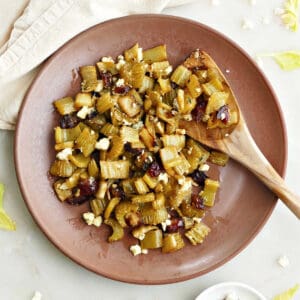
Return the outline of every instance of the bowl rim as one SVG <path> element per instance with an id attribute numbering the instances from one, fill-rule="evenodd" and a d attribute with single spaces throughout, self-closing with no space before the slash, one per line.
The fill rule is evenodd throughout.
<path id="1" fill-rule="evenodd" d="M 286 172 L 288 149 L 286 125 L 281 107 L 279 101 L 271 84 L 265 75 L 260 69 L 247 52 L 243 49 L 234 41 L 222 33 L 202 23 L 187 18 L 170 15 L 158 14 L 134 14 L 108 20 L 97 24 L 81 32 L 68 41 L 59 48 L 44 62 L 27 91 L 22 102 L 19 112 L 14 141 L 14 161 L 17 178 L 22 197 L 34 221 L 52 244 L 61 252 L 76 263 L 89 270 L 97 274 L 110 279 L 128 283 L 152 285 L 174 283 L 188 280 L 208 273 L 220 267 L 237 255 L 246 248 L 262 229 L 271 215 L 279 199 L 275 198 L 273 204 L 249 237 L 242 246 L 237 249 L 230 255 L 221 260 L 217 263 L 204 270 L 187 275 L 181 276 L 178 278 L 172 278 L 157 281 L 154 279 L 150 281 L 130 279 L 127 280 L 120 276 L 112 276 L 107 272 L 99 271 L 95 266 L 86 266 L 82 261 L 65 250 L 62 244 L 52 239 L 51 234 L 34 212 L 34 208 L 28 199 L 25 189 L 25 185 L 20 173 L 21 151 L 17 146 L 20 133 L 24 108 L 29 100 L 30 93 L 35 87 L 37 81 L 43 72 L 52 61 L 70 44 L 76 39 L 90 31 L 95 31 L 99 27 L 105 26 L 107 24 L 114 25 L 112 24 L 132 19 L 136 20 L 148 18 L 155 20 L 157 19 L 174 20 L 183 23 L 183 25 L 190 24 L 196 26 L 201 27 L 219 37 L 239 51 L 256 69 L 260 75 L 263 82 L 269 90 L 274 102 L 274 107 L 278 114 L 280 121 L 280 125 L 282 129 L 282 136 L 284 145 L 283 154 L 283 160 L 281 170 L 278 172 L 284 177 Z"/>

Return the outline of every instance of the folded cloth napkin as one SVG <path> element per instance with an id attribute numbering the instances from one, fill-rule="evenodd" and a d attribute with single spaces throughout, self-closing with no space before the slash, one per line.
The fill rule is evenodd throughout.
<path id="1" fill-rule="evenodd" d="M 0 50 L 0 129 L 9 129 L 13 130 L 15 126 L 19 109 L 24 96 L 27 90 L 38 70 L 41 63 L 67 41 L 82 31 L 92 26 L 105 20 L 130 14 L 143 13 L 158 13 L 167 8 L 185 4 L 195 0 L 81 0 L 50 0 L 46 1 L 36 0 L 31 0 L 25 10 L 23 14 L 15 23 L 9 39 Z"/>

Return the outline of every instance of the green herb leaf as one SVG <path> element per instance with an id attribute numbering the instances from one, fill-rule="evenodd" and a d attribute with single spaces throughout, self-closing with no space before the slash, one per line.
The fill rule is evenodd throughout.
<path id="1" fill-rule="evenodd" d="M 264 57 L 272 57 L 278 64 L 283 70 L 290 71 L 295 69 L 300 68 L 300 51 L 285 51 L 287 52 L 283 52 L 266 54 L 259 55 L 259 56 Z"/>
<path id="2" fill-rule="evenodd" d="M 287 0 L 284 5 L 284 12 L 281 16 L 282 21 L 289 29 L 293 31 L 297 31 L 298 27 L 298 16 L 299 4 L 299 0 Z"/>
<path id="3" fill-rule="evenodd" d="M 4 190 L 4 186 L 1 182 L 0 184 L 0 228 L 7 230 L 16 230 L 16 226 L 14 221 L 7 215 L 3 208 L 3 200 Z"/>
<path id="4" fill-rule="evenodd" d="M 274 297 L 273 300 L 292 300 L 294 296 L 300 287 L 300 285 L 296 284 L 295 286 L 280 294 Z"/>

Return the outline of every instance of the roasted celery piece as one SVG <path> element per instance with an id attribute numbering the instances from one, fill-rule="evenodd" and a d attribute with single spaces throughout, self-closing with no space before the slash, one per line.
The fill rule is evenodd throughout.
<path id="1" fill-rule="evenodd" d="M 155 209 L 151 206 L 146 205 L 141 208 L 141 219 L 142 223 L 152 225 L 156 225 L 165 221 L 168 217 L 168 213 L 166 208 Z"/>
<path id="2" fill-rule="evenodd" d="M 72 195 L 72 190 L 62 189 L 60 187 L 63 182 L 64 182 L 61 178 L 54 183 L 54 189 L 56 194 L 60 201 L 64 201 L 71 197 Z"/>
<path id="3" fill-rule="evenodd" d="M 133 47 L 129 49 L 124 52 L 125 60 L 128 62 L 135 61 L 139 62 L 143 59 L 143 55 L 142 48 L 139 48 L 139 46 L 137 42 Z"/>
<path id="4" fill-rule="evenodd" d="M 183 153 L 180 153 L 181 163 L 173 168 L 175 172 L 179 175 L 184 175 L 188 173 L 191 166 L 187 159 L 186 158 Z"/>
<path id="5" fill-rule="evenodd" d="M 66 98 L 59 99 L 54 102 L 54 105 L 58 112 L 62 115 L 70 114 L 71 113 L 76 111 L 74 104 L 74 101 L 72 97 L 64 97 Z"/>
<path id="6" fill-rule="evenodd" d="M 81 88 L 82 92 L 91 92 L 95 90 L 98 84 L 97 73 L 96 67 L 93 65 L 91 66 L 83 66 L 79 68 L 79 71 L 81 76 L 83 80 L 81 84 Z"/>
<path id="7" fill-rule="evenodd" d="M 167 77 L 167 79 L 160 78 L 159 77 L 158 82 L 161 88 L 163 94 L 170 92 L 172 88 L 171 87 L 170 81 Z"/>
<path id="8" fill-rule="evenodd" d="M 224 89 L 221 81 L 217 78 L 213 78 L 213 79 L 206 83 L 202 84 L 202 88 L 205 95 L 206 94 L 207 96 L 211 96 L 213 93 L 223 91 L 223 89 Z"/>
<path id="9" fill-rule="evenodd" d="M 120 160 L 118 161 L 100 161 L 100 163 L 101 177 L 105 179 L 125 179 L 129 177 L 129 168 L 130 164 L 129 161 Z"/>
<path id="10" fill-rule="evenodd" d="M 113 75 L 117 74 L 118 72 L 116 65 L 113 61 L 104 61 L 106 62 L 101 61 L 96 63 L 98 70 L 99 68 L 100 73 L 105 73 L 109 72 Z"/>
<path id="11" fill-rule="evenodd" d="M 135 187 L 137 192 L 141 195 L 146 194 L 149 192 L 148 186 L 147 185 L 143 179 L 144 178 L 138 178 L 134 180 Z"/>
<path id="12" fill-rule="evenodd" d="M 229 157 L 227 154 L 221 152 L 215 151 L 211 151 L 209 158 L 209 162 L 210 161 L 215 164 L 222 166 L 224 166 L 228 163 Z"/>
<path id="13" fill-rule="evenodd" d="M 99 115 L 99 114 L 94 117 L 90 119 L 86 120 L 87 125 L 94 130 L 98 132 L 99 131 L 100 131 L 102 127 L 106 124 L 106 119 L 104 115 L 103 114 Z"/>
<path id="14" fill-rule="evenodd" d="M 171 73 L 172 69 L 172 65 L 171 67 L 168 61 L 162 61 L 160 62 L 155 62 L 149 67 L 149 71 L 151 75 L 155 78 L 159 78 L 167 76 Z"/>
<path id="15" fill-rule="evenodd" d="M 68 129 L 63 129 L 60 127 L 55 127 L 55 142 L 58 144 L 62 143 L 75 141 L 80 134 L 81 134 L 81 130 L 79 125 L 76 126 L 76 127 Z"/>
<path id="16" fill-rule="evenodd" d="M 208 78 L 208 74 L 207 70 L 203 70 L 199 69 L 201 70 L 196 70 L 195 73 L 197 76 L 200 83 L 204 83 L 207 82 Z"/>
<path id="17" fill-rule="evenodd" d="M 104 180 L 102 180 L 99 182 L 99 186 L 96 194 L 97 199 L 104 199 L 107 191 L 108 189 L 108 182 Z"/>
<path id="18" fill-rule="evenodd" d="M 167 60 L 167 58 L 166 45 L 162 45 L 149 49 L 143 51 L 143 60 L 147 63 L 159 62 L 162 61 Z"/>
<path id="19" fill-rule="evenodd" d="M 50 169 L 50 174 L 54 176 L 66 177 L 70 177 L 73 173 L 76 168 L 71 162 L 64 160 L 55 160 Z"/>
<path id="20" fill-rule="evenodd" d="M 190 77 L 188 84 L 187 82 L 187 87 L 191 96 L 194 98 L 196 98 L 200 96 L 202 92 L 202 87 L 201 89 L 200 83 L 198 77 L 194 74 L 193 73 Z"/>
<path id="21" fill-rule="evenodd" d="M 160 209 L 165 207 L 166 198 L 164 194 L 162 193 L 156 193 L 155 199 L 152 203 L 152 207 L 155 209 Z"/>
<path id="22" fill-rule="evenodd" d="M 210 228 L 203 223 L 202 222 L 196 223 L 195 223 L 193 227 L 188 231 L 184 235 L 188 238 L 192 245 L 195 245 L 203 243 L 204 240 L 209 233 L 210 232 Z"/>
<path id="23" fill-rule="evenodd" d="M 136 143 L 140 141 L 139 138 L 139 134 L 138 129 L 135 129 L 131 127 L 127 126 L 122 126 L 120 130 L 120 136 L 124 142 L 124 143 L 128 142 L 132 143 Z"/>
<path id="24" fill-rule="evenodd" d="M 72 148 L 71 149 L 74 147 L 74 141 L 66 141 L 68 142 L 64 142 L 56 144 L 55 145 L 55 150 L 58 151 L 68 148 Z"/>
<path id="25" fill-rule="evenodd" d="M 119 132 L 119 131 L 118 127 L 115 126 L 108 122 L 109 123 L 107 123 L 100 129 L 100 133 L 101 133 L 106 136 L 109 137 L 111 137 L 118 134 Z"/>
<path id="26" fill-rule="evenodd" d="M 127 63 L 122 66 L 120 70 L 120 74 L 123 79 L 124 79 L 126 84 L 133 87 L 138 89 L 142 86 L 144 77 L 146 72 L 146 67 L 144 63 L 134 62 L 136 63 Z"/>
<path id="27" fill-rule="evenodd" d="M 88 107 L 92 107 L 94 103 L 94 101 L 91 95 L 91 93 L 78 93 L 75 98 L 75 100 L 74 105 L 76 109 L 79 109 L 85 106 Z"/>
<path id="28" fill-rule="evenodd" d="M 150 187 L 148 188 L 154 189 L 156 186 L 158 182 L 157 178 L 156 177 L 152 177 L 147 173 L 145 173 L 143 177 L 144 182 Z"/>
<path id="29" fill-rule="evenodd" d="M 161 139 L 163 143 L 164 147 L 173 146 L 178 150 L 176 151 L 181 151 L 185 146 L 185 135 L 164 135 Z"/>
<path id="30" fill-rule="evenodd" d="M 111 215 L 116 206 L 119 204 L 121 199 L 117 197 L 116 197 L 114 198 L 113 198 L 108 202 L 104 212 L 104 219 L 107 220 Z"/>
<path id="31" fill-rule="evenodd" d="M 113 107 L 114 105 L 114 103 L 109 92 L 105 92 L 107 93 L 103 93 L 101 97 L 97 100 L 96 107 L 97 111 L 101 114 L 107 111 Z"/>
<path id="32" fill-rule="evenodd" d="M 155 131 L 158 134 L 162 136 L 164 135 L 165 131 L 165 123 L 162 121 L 158 121 L 154 123 Z"/>
<path id="33" fill-rule="evenodd" d="M 142 141 L 150 151 L 154 150 L 155 144 L 156 146 L 155 139 L 149 132 L 146 128 L 142 128 L 139 134 Z"/>
<path id="34" fill-rule="evenodd" d="M 138 211 L 139 207 L 137 204 L 132 203 L 128 201 L 126 201 L 119 203 L 115 208 L 115 216 L 117 220 L 122 227 L 127 227 L 126 218 L 132 214 L 132 213 L 134 214 Z"/>
<path id="35" fill-rule="evenodd" d="M 95 150 L 95 146 L 96 142 L 98 139 L 98 134 L 94 131 L 86 127 L 83 130 L 76 140 L 76 147 L 82 152 L 85 157 L 87 157 Z"/>
<path id="36" fill-rule="evenodd" d="M 111 145 L 110 149 L 107 153 L 106 159 L 109 160 L 114 160 L 118 159 L 119 156 L 123 153 L 124 149 L 124 142 L 122 138 L 118 136 L 113 136 L 111 140 Z"/>
<path id="37" fill-rule="evenodd" d="M 141 111 L 141 107 L 140 106 L 132 96 L 126 96 L 120 97 L 119 96 L 118 103 L 122 111 L 128 115 L 130 117 L 134 117 Z"/>
<path id="38" fill-rule="evenodd" d="M 77 154 L 74 154 L 69 156 L 69 160 L 76 166 L 79 168 L 86 168 L 88 165 L 90 161 L 90 157 L 86 157 L 81 153 Z"/>
<path id="39" fill-rule="evenodd" d="M 198 168 L 199 164 L 203 164 L 207 160 L 209 156 L 209 152 L 203 148 L 200 144 L 195 141 L 191 139 L 188 139 L 186 145 L 186 149 L 183 150 L 184 154 L 190 165 L 191 166 L 190 171 L 191 172 L 196 169 Z"/>
<path id="40" fill-rule="evenodd" d="M 105 219 L 104 223 L 112 228 L 113 232 L 111 236 L 109 236 L 108 241 L 109 242 L 114 242 L 122 239 L 124 235 L 124 231 L 120 224 L 114 219 L 110 218 L 106 220 Z"/>
<path id="41" fill-rule="evenodd" d="M 210 207 L 214 205 L 215 197 L 218 189 L 220 185 L 218 181 L 212 180 L 207 178 L 205 181 L 205 183 L 203 191 L 201 191 L 200 196 L 202 197 L 204 205 L 209 206 L 211 206 Z"/>
<path id="42" fill-rule="evenodd" d="M 200 209 L 198 209 L 194 207 L 190 204 L 185 201 L 184 200 L 180 206 L 180 209 L 183 215 L 187 217 L 194 218 L 194 217 L 198 218 L 202 218 L 204 216 L 205 212 L 204 210 Z"/>
<path id="43" fill-rule="evenodd" d="M 155 229 L 145 233 L 144 239 L 141 240 L 141 248 L 144 249 L 152 249 L 161 248 L 163 244 L 163 238 L 162 231 L 159 229 Z"/>
<path id="44" fill-rule="evenodd" d="M 124 179 L 126 180 L 122 180 L 121 185 L 126 195 L 130 195 L 135 193 L 136 192 L 134 184 L 134 179 Z"/>
<path id="45" fill-rule="evenodd" d="M 220 108 L 226 104 L 226 100 L 228 99 L 229 94 L 225 92 L 214 92 L 209 98 L 206 108 L 205 113 L 208 115 L 219 110 Z"/>
<path id="46" fill-rule="evenodd" d="M 95 216 L 97 216 L 102 215 L 107 205 L 107 200 L 102 198 L 103 199 L 94 199 L 90 201 L 90 206 Z"/>
<path id="47" fill-rule="evenodd" d="M 142 84 L 139 89 L 139 93 L 144 93 L 148 90 L 152 90 L 154 86 L 154 79 L 148 76 L 144 76 L 143 79 Z"/>
<path id="48" fill-rule="evenodd" d="M 184 241 L 181 236 L 180 233 L 177 232 L 177 233 L 166 234 L 164 237 L 163 242 L 162 252 L 164 253 L 168 253 L 176 251 L 182 249 L 185 245 Z"/>
<path id="49" fill-rule="evenodd" d="M 172 75 L 171 77 L 171 81 L 174 82 L 181 87 L 184 87 L 188 81 L 191 75 L 192 74 L 190 70 L 189 70 L 185 67 L 183 65 L 179 65 L 175 70 Z"/>
<path id="50" fill-rule="evenodd" d="M 131 198 L 133 204 L 134 203 L 144 203 L 151 202 L 155 200 L 155 196 L 154 193 L 148 193 L 146 194 L 140 195 L 136 195 Z"/>
<path id="51" fill-rule="evenodd" d="M 170 147 L 167 147 L 160 149 L 160 157 L 162 162 L 165 169 L 168 169 L 176 166 L 180 164 L 181 163 L 181 159 L 179 155 L 178 156 L 177 148 L 173 146 L 168 146 Z"/>
<path id="52" fill-rule="evenodd" d="M 173 116 L 172 111 L 172 107 L 169 106 L 162 102 L 158 104 L 156 108 L 156 113 L 157 117 L 169 124 L 172 125 L 176 124 L 177 119 Z"/>
<path id="53" fill-rule="evenodd" d="M 192 97 L 189 93 L 185 93 L 184 98 L 184 106 L 183 110 L 180 111 L 181 113 L 186 115 L 187 114 L 191 113 L 194 108 L 195 108 L 197 103 L 196 99 Z"/>
<path id="54" fill-rule="evenodd" d="M 192 189 L 192 179 L 188 177 L 183 177 L 178 179 L 178 184 L 173 187 L 173 191 L 172 195 L 169 199 L 169 202 L 172 207 L 179 207 L 183 201 L 190 201 L 191 197 Z"/>
<path id="55" fill-rule="evenodd" d="M 71 176 L 66 179 L 60 186 L 60 189 L 65 190 L 71 189 L 77 186 L 78 183 L 81 177 L 81 175 L 84 171 L 84 169 L 76 169 Z"/>
<path id="56" fill-rule="evenodd" d="M 88 165 L 88 173 L 90 177 L 92 177 L 97 178 L 99 175 L 99 169 L 97 164 L 95 160 L 96 159 L 91 159 Z"/>

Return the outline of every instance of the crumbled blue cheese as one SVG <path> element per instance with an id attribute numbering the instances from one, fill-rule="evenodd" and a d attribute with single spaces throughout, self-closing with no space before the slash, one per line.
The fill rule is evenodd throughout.
<path id="1" fill-rule="evenodd" d="M 101 216 L 97 216 L 99 217 L 95 217 L 92 224 L 93 225 L 96 227 L 100 227 L 102 223 L 102 221 L 103 221 Z"/>
<path id="2" fill-rule="evenodd" d="M 94 108 L 92 107 L 90 108 L 86 106 L 84 106 L 77 112 L 77 116 L 82 119 L 85 119 L 86 118 L 88 114 L 92 113 L 94 110 Z"/>
<path id="3" fill-rule="evenodd" d="M 135 245 L 130 246 L 130 250 L 133 255 L 136 256 L 141 254 L 142 253 L 142 249 L 141 249 L 140 245 L 137 244 Z"/>
<path id="4" fill-rule="evenodd" d="M 144 254 L 148 254 L 148 249 L 141 249 L 141 253 Z"/>
<path id="5" fill-rule="evenodd" d="M 110 62 L 114 63 L 114 62 L 113 58 L 109 56 L 110 57 L 102 57 L 101 61 L 105 63 L 106 62 Z"/>
<path id="6" fill-rule="evenodd" d="M 143 121 L 140 121 L 132 125 L 132 128 L 136 129 L 140 129 L 144 126 Z"/>
<path id="7" fill-rule="evenodd" d="M 252 30 L 254 28 L 254 24 L 251 20 L 245 19 L 244 20 L 243 18 L 242 23 L 241 25 L 243 29 L 248 30 Z"/>
<path id="8" fill-rule="evenodd" d="M 119 78 L 121 79 L 118 79 L 116 83 L 116 87 L 120 87 L 125 85 L 125 82 L 123 78 Z"/>
<path id="9" fill-rule="evenodd" d="M 87 225 L 92 225 L 95 218 L 95 217 L 94 213 L 90 212 L 86 212 L 85 214 L 84 212 L 82 216 Z"/>
<path id="10" fill-rule="evenodd" d="M 42 295 L 39 291 L 35 291 L 34 296 L 33 294 L 32 300 L 42 300 Z"/>
<path id="11" fill-rule="evenodd" d="M 226 68 L 225 73 L 229 74 L 231 72 L 229 71 L 231 70 L 227 69 Z"/>
<path id="12" fill-rule="evenodd" d="M 158 181 L 161 181 L 165 184 L 169 183 L 168 182 L 168 174 L 166 173 L 160 173 L 158 177 Z"/>
<path id="13" fill-rule="evenodd" d="M 104 85 L 103 84 L 103 80 L 98 80 L 98 83 L 94 91 L 97 92 L 101 92 L 103 89 Z"/>
<path id="14" fill-rule="evenodd" d="M 173 69 L 171 65 L 167 67 L 164 72 L 166 74 L 164 75 L 169 75 L 172 71 Z"/>
<path id="15" fill-rule="evenodd" d="M 286 268 L 290 263 L 288 257 L 285 255 L 283 255 L 279 257 L 277 261 L 279 265 L 283 268 Z"/>
<path id="16" fill-rule="evenodd" d="M 57 153 L 56 158 L 58 158 L 60 160 L 68 160 L 69 155 L 72 155 L 72 149 L 70 148 L 66 148 L 61 151 Z"/>
<path id="17" fill-rule="evenodd" d="M 237 292 L 230 292 L 225 298 L 224 300 L 240 300 L 239 296 L 235 293 Z"/>
<path id="18" fill-rule="evenodd" d="M 109 149 L 110 143 L 109 139 L 107 138 L 104 138 L 100 139 L 97 143 L 96 141 L 95 148 L 98 150 L 105 150 L 105 151 Z"/>
<path id="19" fill-rule="evenodd" d="M 193 179 L 189 178 L 186 177 L 182 186 L 181 190 L 184 191 L 189 191 L 187 190 L 191 189 L 192 185 L 192 180 Z"/>
<path id="20" fill-rule="evenodd" d="M 183 115 L 182 118 L 187 121 L 192 121 L 192 115 L 190 114 L 185 114 L 187 115 Z"/>
<path id="21" fill-rule="evenodd" d="M 172 223 L 170 219 L 167 219 L 167 220 L 161 223 L 162 230 L 165 231 L 166 231 L 167 226 L 171 225 Z"/>
<path id="22" fill-rule="evenodd" d="M 207 172 L 209 170 L 210 166 L 207 164 L 203 164 L 199 166 L 198 170 L 203 172 Z"/>

